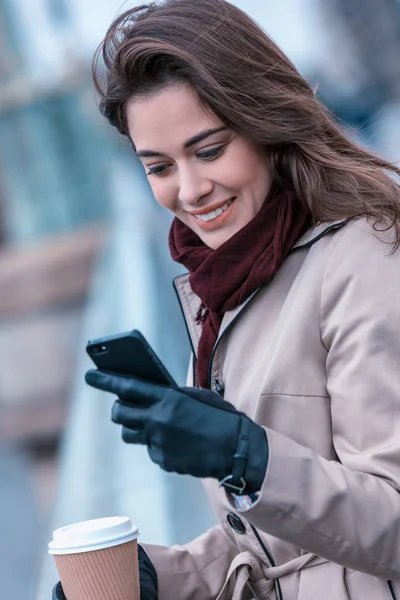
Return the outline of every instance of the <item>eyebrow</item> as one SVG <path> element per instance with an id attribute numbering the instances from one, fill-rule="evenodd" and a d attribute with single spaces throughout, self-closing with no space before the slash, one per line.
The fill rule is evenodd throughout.
<path id="1" fill-rule="evenodd" d="M 184 148 L 187 149 L 209 137 L 215 134 L 228 129 L 227 125 L 218 128 L 208 129 L 200 132 L 185 142 Z M 149 150 L 141 150 L 136 153 L 138 157 L 142 158 L 151 157 L 163 156 L 164 154 L 160 152 Z"/>

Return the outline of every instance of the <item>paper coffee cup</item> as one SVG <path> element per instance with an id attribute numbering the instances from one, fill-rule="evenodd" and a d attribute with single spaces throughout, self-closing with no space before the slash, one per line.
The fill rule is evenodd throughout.
<path id="1" fill-rule="evenodd" d="M 140 587 L 137 548 L 138 528 L 133 525 L 128 517 L 110 517 L 86 521 L 66 526 L 53 531 L 53 539 L 49 544 L 49 553 L 53 555 L 63 588 L 67 600 L 140 600 Z"/>

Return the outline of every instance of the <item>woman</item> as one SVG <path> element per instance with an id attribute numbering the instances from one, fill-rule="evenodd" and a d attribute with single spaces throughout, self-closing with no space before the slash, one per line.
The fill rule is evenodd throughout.
<path id="1" fill-rule="evenodd" d="M 101 46 L 105 72 L 95 63 L 95 76 L 103 115 L 129 140 L 142 163 L 157 201 L 175 214 L 169 240 L 172 257 L 190 271 L 175 282 L 192 343 L 194 359 L 188 388 L 171 389 L 90 370 L 86 375 L 87 384 L 118 395 L 111 418 L 120 425 L 125 442 L 147 444 L 151 458 L 165 470 L 201 477 L 221 523 L 188 545 L 169 548 L 147 545 L 141 551 L 142 597 L 166 600 L 264 598 L 291 600 L 384 600 L 400 598 L 400 266 L 399 169 L 366 151 L 347 138 L 287 58 L 248 16 L 224 0 L 168 0 L 129 10 L 112 24 Z"/>

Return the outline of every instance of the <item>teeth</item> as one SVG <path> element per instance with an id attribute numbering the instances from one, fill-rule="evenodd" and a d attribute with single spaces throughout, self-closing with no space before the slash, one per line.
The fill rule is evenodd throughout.
<path id="1" fill-rule="evenodd" d="M 219 208 L 215 210 L 202 215 L 195 215 L 195 217 L 201 221 L 206 222 L 214 219 L 225 211 L 231 205 L 232 201 L 233 200 L 229 200 L 226 204 Z"/>

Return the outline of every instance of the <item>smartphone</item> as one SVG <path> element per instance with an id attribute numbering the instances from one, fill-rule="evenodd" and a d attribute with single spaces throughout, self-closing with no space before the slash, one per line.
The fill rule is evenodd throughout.
<path id="1" fill-rule="evenodd" d="M 177 385 L 168 371 L 144 337 L 137 329 L 132 331 L 88 341 L 86 350 L 98 369 L 136 378 L 148 381 L 156 384 L 177 387 Z"/>

